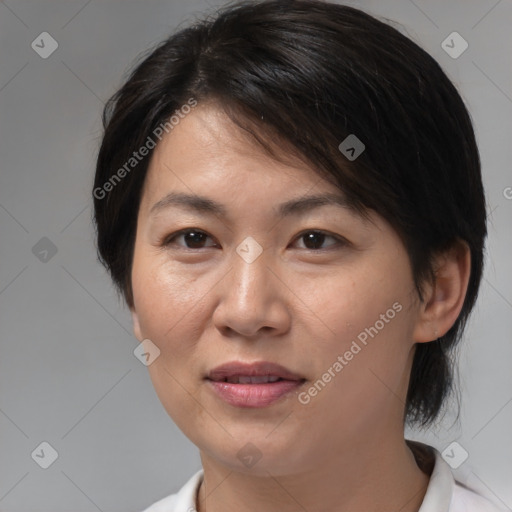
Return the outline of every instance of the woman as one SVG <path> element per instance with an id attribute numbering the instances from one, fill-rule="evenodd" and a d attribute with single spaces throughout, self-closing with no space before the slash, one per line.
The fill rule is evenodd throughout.
<path id="1" fill-rule="evenodd" d="M 134 329 L 159 398 L 170 416 L 200 451 L 203 469 L 191 477 L 179 492 L 155 503 L 145 512 L 285 511 L 336 512 L 362 511 L 441 512 L 498 510 L 488 500 L 455 482 L 447 464 L 434 448 L 404 439 L 404 424 L 432 424 L 441 411 L 451 384 L 450 350 L 456 345 L 476 299 L 482 272 L 486 214 L 478 151 L 469 115 L 455 87 L 428 54 L 392 27 L 355 8 L 313 0 L 240 2 L 171 36 L 146 58 L 109 102 L 104 113 L 105 132 L 98 157 L 94 193 L 99 255 L 131 309 Z"/>

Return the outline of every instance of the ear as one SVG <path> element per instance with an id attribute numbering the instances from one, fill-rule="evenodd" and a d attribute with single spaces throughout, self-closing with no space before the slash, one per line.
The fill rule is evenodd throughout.
<path id="1" fill-rule="evenodd" d="M 133 330 L 135 336 L 138 340 L 138 341 L 142 342 L 143 338 L 139 321 L 138 315 L 136 311 L 134 306 L 130 306 L 130 310 L 132 318 L 132 322 Z"/>
<path id="2" fill-rule="evenodd" d="M 432 341 L 443 336 L 453 326 L 459 315 L 463 305 L 468 285 L 471 268 L 471 252 L 465 241 L 457 241 L 451 248 L 436 257 L 434 264 L 434 271 L 435 277 L 434 282 L 425 287 L 424 301 L 421 305 L 418 319 L 414 332 L 413 341 L 419 343 Z"/>

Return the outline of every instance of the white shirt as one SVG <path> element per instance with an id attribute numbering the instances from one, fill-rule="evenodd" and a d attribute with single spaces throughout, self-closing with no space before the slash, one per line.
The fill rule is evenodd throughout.
<path id="1" fill-rule="evenodd" d="M 502 512 L 510 509 L 499 507 L 486 498 L 455 480 L 450 467 L 435 448 L 429 447 L 435 454 L 435 462 L 424 499 L 418 512 Z M 196 498 L 198 489 L 203 479 L 204 474 L 203 470 L 198 470 L 177 493 L 166 497 L 154 503 L 142 512 L 196 512 Z"/>

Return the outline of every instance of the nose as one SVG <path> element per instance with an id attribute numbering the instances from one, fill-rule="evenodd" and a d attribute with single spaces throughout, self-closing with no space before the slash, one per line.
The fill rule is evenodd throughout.
<path id="1" fill-rule="evenodd" d="M 287 301 L 291 293 L 284 283 L 278 276 L 277 268 L 269 261 L 271 254 L 264 251 L 254 261 L 246 260 L 234 251 L 232 269 L 218 285 L 219 301 L 213 315 L 213 322 L 217 329 L 227 336 L 237 335 L 248 338 L 255 338 L 263 336 L 274 336 L 286 332 L 290 325 L 290 313 Z"/>

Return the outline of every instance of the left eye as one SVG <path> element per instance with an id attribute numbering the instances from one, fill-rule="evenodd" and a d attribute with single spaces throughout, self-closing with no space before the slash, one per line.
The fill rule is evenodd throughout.
<path id="1" fill-rule="evenodd" d="M 336 242 L 327 247 L 328 248 L 339 245 L 343 245 L 343 240 L 339 237 L 326 233 L 322 231 L 311 230 L 309 231 L 303 232 L 295 239 L 298 240 L 304 239 L 307 250 L 316 250 L 321 249 L 321 247 L 326 238 L 331 238 Z"/>
<path id="2" fill-rule="evenodd" d="M 294 240 L 304 240 L 305 250 L 318 250 L 327 249 L 331 247 L 345 244 L 344 240 L 340 237 L 332 235 L 322 231 L 316 230 L 311 230 L 300 233 Z M 204 243 L 207 238 L 212 238 L 206 233 L 198 229 L 193 229 L 189 228 L 175 233 L 164 240 L 163 245 L 168 246 L 175 245 L 175 240 L 182 237 L 185 242 L 185 246 L 178 244 L 178 246 L 190 249 L 199 249 L 204 248 Z M 332 239 L 336 242 L 326 247 L 321 247 L 328 238 Z M 215 247 L 215 245 L 205 246 L 208 247 Z"/>

